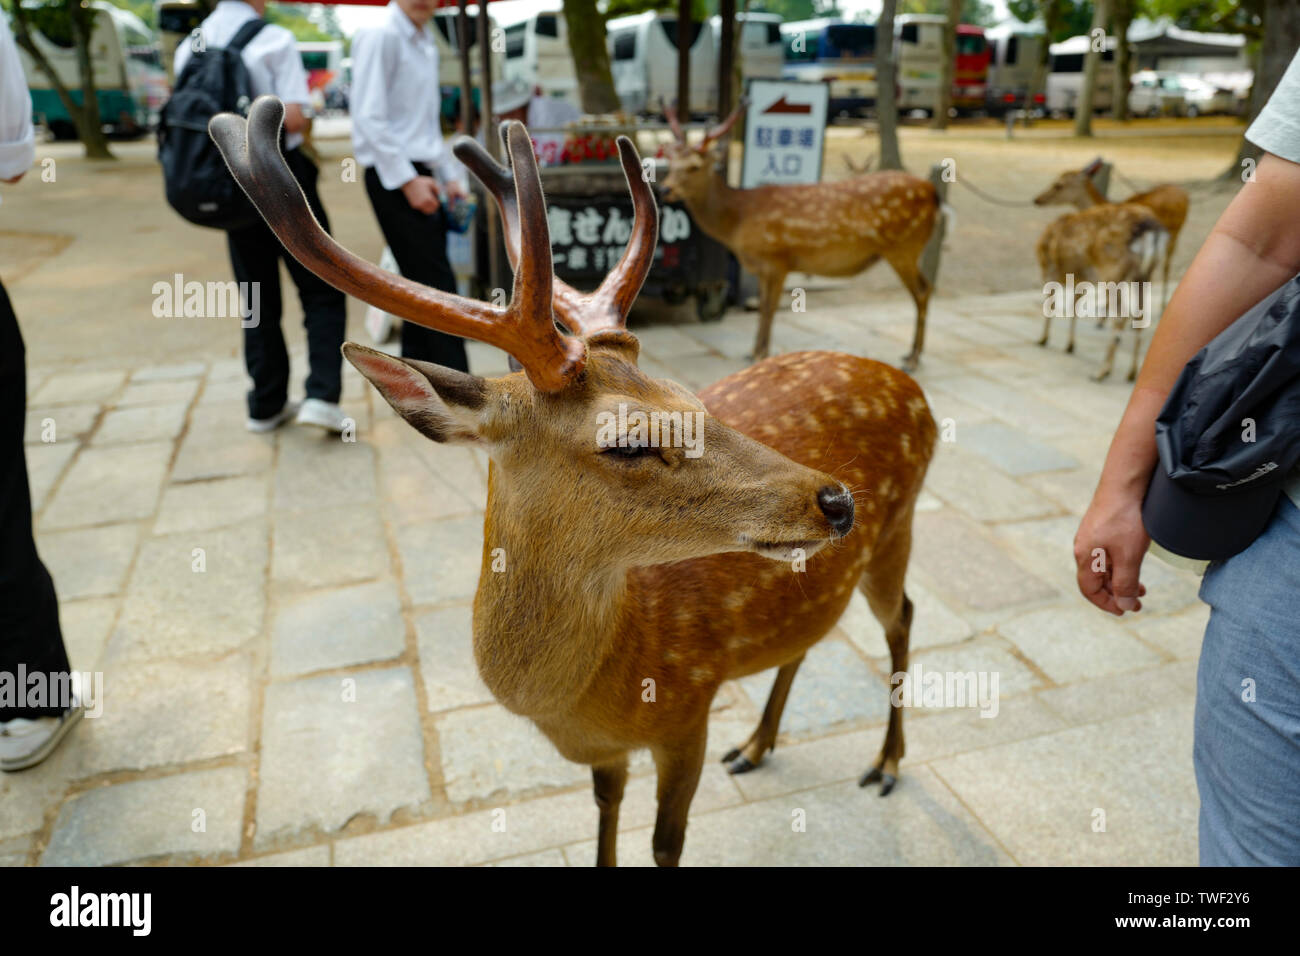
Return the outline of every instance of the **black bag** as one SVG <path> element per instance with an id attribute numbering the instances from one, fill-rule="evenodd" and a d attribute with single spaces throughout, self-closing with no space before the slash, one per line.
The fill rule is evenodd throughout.
<path id="1" fill-rule="evenodd" d="M 243 25 L 225 48 L 193 52 L 177 80 L 174 91 L 161 113 L 158 129 L 158 158 L 162 164 L 167 202 L 183 217 L 194 224 L 227 230 L 241 229 L 262 220 L 260 215 L 233 178 L 208 132 L 208 121 L 221 111 L 246 115 L 254 97 L 248 70 L 241 57 L 242 50 L 267 23 L 259 17 Z"/>
<path id="2" fill-rule="evenodd" d="M 1300 276 L 1296 276 L 1249 310 L 1206 345 L 1186 364 L 1156 421 L 1156 440 L 1160 460 L 1152 476 L 1141 512 L 1151 539 L 1175 554 L 1199 560 L 1223 560 L 1246 549 L 1264 530 L 1300 457 Z"/>

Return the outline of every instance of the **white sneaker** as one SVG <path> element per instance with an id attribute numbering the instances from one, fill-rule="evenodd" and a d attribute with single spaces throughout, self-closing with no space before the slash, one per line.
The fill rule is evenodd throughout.
<path id="1" fill-rule="evenodd" d="M 302 403 L 297 413 L 296 424 L 317 426 L 336 433 L 342 433 L 344 429 L 347 418 L 338 404 L 326 402 L 315 398 L 307 398 Z"/>
<path id="2" fill-rule="evenodd" d="M 78 702 L 61 716 L 30 719 L 19 718 L 0 724 L 0 770 L 7 772 L 19 771 L 35 766 L 47 758 L 84 714 L 84 707 Z"/>
<path id="3" fill-rule="evenodd" d="M 248 431 L 256 433 L 266 433 L 274 430 L 293 418 L 298 409 L 298 405 L 293 402 L 286 402 L 285 406 L 276 414 L 268 418 L 263 419 L 247 418 L 246 425 Z"/>

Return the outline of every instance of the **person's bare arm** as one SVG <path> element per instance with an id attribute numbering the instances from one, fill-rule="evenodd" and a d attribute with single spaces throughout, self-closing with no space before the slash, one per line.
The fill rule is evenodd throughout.
<path id="1" fill-rule="evenodd" d="M 301 104 L 295 103 L 285 103 L 284 127 L 287 133 L 300 133 L 306 130 L 310 122 L 305 113 Z"/>
<path id="2" fill-rule="evenodd" d="M 1100 608 L 1116 615 L 1140 608 L 1139 569 L 1149 541 L 1141 521 L 1140 508 L 1149 478 L 1158 461 L 1154 422 L 1185 364 L 1206 344 L 1258 302 L 1300 272 L 1300 166 L 1266 153 L 1256 168 L 1255 181 L 1245 184 L 1220 218 L 1180 283 L 1159 323 L 1127 407 L 1113 439 L 1094 497 L 1081 523 L 1074 544 L 1078 585 L 1083 595 Z M 1096 558 L 1097 548 L 1104 553 L 1104 571 Z"/>

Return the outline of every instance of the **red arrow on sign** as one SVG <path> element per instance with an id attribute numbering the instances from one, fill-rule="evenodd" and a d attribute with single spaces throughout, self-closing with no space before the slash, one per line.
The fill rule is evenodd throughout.
<path id="1" fill-rule="evenodd" d="M 763 111 L 763 113 L 804 114 L 811 114 L 812 110 L 812 104 L 794 104 L 787 102 L 787 98 L 784 94 L 780 99 L 775 102 Z"/>

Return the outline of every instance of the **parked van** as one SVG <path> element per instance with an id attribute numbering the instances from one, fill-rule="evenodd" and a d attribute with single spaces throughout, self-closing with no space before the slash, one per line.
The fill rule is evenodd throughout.
<path id="1" fill-rule="evenodd" d="M 926 14 L 906 14 L 896 17 L 894 29 L 898 106 L 900 113 L 920 109 L 932 114 L 938 105 L 940 84 L 943 76 L 945 54 L 944 47 L 944 33 L 947 20 L 946 16 Z"/>
<path id="2" fill-rule="evenodd" d="M 562 0 L 505 0 L 492 5 L 492 15 L 504 30 L 505 44 L 502 78 L 507 83 L 514 81 L 541 88 L 543 96 L 562 100 L 580 109 L 580 92 L 567 37 L 567 27 L 562 10 Z"/>
<path id="3" fill-rule="evenodd" d="M 1086 55 L 1091 47 L 1091 36 L 1079 35 L 1050 46 L 1049 72 L 1046 85 L 1046 108 L 1049 113 L 1074 115 L 1082 90 Z M 1114 100 L 1115 76 L 1114 59 L 1117 42 L 1115 37 L 1108 35 L 1097 73 L 1092 104 L 1093 112 L 1111 110 Z"/>
<path id="4" fill-rule="evenodd" d="M 1128 102 L 1130 114 L 1137 116 L 1185 116 L 1188 112 L 1186 94 L 1177 74 L 1162 71 L 1144 70 L 1132 75 Z"/>
<path id="5" fill-rule="evenodd" d="M 610 20 L 606 27 L 614 84 L 624 110 L 638 114 L 661 113 L 664 104 L 673 104 L 677 97 L 678 21 L 674 14 L 648 12 Z M 691 36 L 687 39 L 690 51 L 690 108 L 693 113 L 714 113 L 717 108 L 717 53 L 711 21 L 691 23 Z"/>
<path id="6" fill-rule="evenodd" d="M 111 134 L 137 135 L 155 127 L 162 107 L 170 91 L 152 31 L 138 16 L 102 0 L 96 0 L 89 49 L 101 123 Z M 19 48 L 19 57 L 30 88 L 34 121 L 44 124 L 57 139 L 76 138 L 76 128 L 48 76 L 24 49 Z M 81 73 L 72 36 L 50 36 L 33 28 L 32 39 L 77 103 L 81 101 Z"/>
<path id="7" fill-rule="evenodd" d="M 784 48 L 780 28 L 782 19 L 778 14 L 760 13 L 738 13 L 736 19 L 736 30 L 739 35 L 739 56 L 743 78 L 780 79 L 784 68 Z M 721 37 L 721 18 L 715 15 L 711 20 L 715 50 L 715 58 L 719 56 Z"/>
<path id="8" fill-rule="evenodd" d="M 789 79 L 810 82 L 830 82 L 830 115 L 863 113 L 875 104 L 877 93 L 875 54 L 876 33 L 874 25 L 823 18 L 782 24 L 780 28 L 784 43 L 785 61 L 783 76 Z"/>
<path id="9" fill-rule="evenodd" d="M 986 35 L 989 51 L 989 61 L 986 92 L 986 109 L 994 114 L 1027 108 L 1026 99 L 1038 67 L 1044 36 L 1042 32 L 1032 27 L 1007 25 L 988 29 Z"/>

